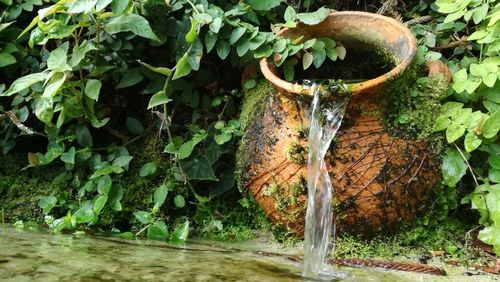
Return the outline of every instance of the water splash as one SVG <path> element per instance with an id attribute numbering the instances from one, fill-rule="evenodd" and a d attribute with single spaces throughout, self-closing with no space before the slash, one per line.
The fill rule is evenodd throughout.
<path id="1" fill-rule="evenodd" d="M 309 145 L 308 164 L 308 201 L 305 228 L 304 255 L 304 264 L 303 275 L 329 279 L 341 275 L 334 272 L 331 266 L 326 263 L 326 259 L 329 249 L 329 241 L 331 233 L 335 228 L 332 224 L 333 213 L 332 208 L 332 197 L 333 189 L 324 158 L 332 140 L 341 124 L 350 95 L 345 84 L 332 82 L 319 84 L 308 82 L 305 87 L 314 97 L 311 105 L 308 141 Z"/>

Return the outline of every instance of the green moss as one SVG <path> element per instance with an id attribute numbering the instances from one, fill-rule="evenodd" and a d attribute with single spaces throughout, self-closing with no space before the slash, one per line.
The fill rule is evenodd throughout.
<path id="1" fill-rule="evenodd" d="M 385 101 L 384 124 L 389 133 L 393 136 L 422 140 L 432 140 L 432 144 L 436 152 L 439 152 L 443 146 L 441 137 L 434 134 L 432 130 L 440 108 L 440 101 L 447 96 L 448 84 L 443 76 L 427 77 L 426 68 L 416 64 L 412 64 L 409 68 L 401 77 L 393 81 L 383 95 L 383 100 Z"/>
<path id="2" fill-rule="evenodd" d="M 295 141 L 291 141 L 285 149 L 285 155 L 287 159 L 291 162 L 296 164 L 301 165 L 305 164 L 307 159 L 307 148 L 302 146 L 298 142 L 294 140 Z"/>

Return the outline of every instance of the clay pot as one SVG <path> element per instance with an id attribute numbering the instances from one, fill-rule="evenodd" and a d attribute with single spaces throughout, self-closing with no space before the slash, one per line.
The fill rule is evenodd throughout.
<path id="1" fill-rule="evenodd" d="M 331 37 L 348 49 L 347 57 L 351 48 L 368 48 L 383 47 L 400 62 L 391 71 L 375 78 L 348 86 L 353 93 L 346 112 L 345 121 L 327 155 L 330 176 L 335 190 L 334 195 L 337 224 L 341 229 L 371 234 L 395 230 L 400 223 L 413 219 L 428 201 L 428 196 L 436 184 L 438 173 L 438 160 L 428 152 L 426 142 L 395 137 L 386 132 L 382 123 L 380 94 L 386 85 L 401 75 L 412 62 L 416 49 L 416 43 L 412 34 L 405 26 L 393 19 L 374 14 L 361 12 L 335 12 L 320 24 L 311 26 L 300 24 L 294 30 L 286 29 L 280 33 L 284 36 L 294 38 L 301 36 L 306 40 L 315 37 Z M 260 62 L 261 71 L 270 84 L 264 87 L 262 97 L 246 102 L 243 107 L 252 112 L 247 121 L 243 122 L 245 132 L 239 152 L 240 188 L 249 190 L 254 196 L 272 222 L 283 226 L 290 231 L 302 235 L 303 231 L 307 197 L 305 178 L 307 174 L 307 151 L 307 138 L 302 129 L 307 128 L 307 123 L 302 105 L 308 103 L 302 89 L 280 78 L 266 58 Z"/>

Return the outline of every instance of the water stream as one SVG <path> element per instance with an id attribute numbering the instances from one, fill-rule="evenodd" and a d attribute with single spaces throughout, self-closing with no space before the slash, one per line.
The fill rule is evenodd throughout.
<path id="1" fill-rule="evenodd" d="M 326 261 L 329 249 L 330 234 L 335 231 L 335 227 L 332 223 L 333 214 L 332 209 L 332 197 L 333 189 L 324 158 L 332 140 L 341 124 L 349 98 L 349 94 L 345 85 L 341 83 L 316 84 L 309 82 L 308 89 L 313 97 L 310 113 L 308 141 L 309 145 L 308 158 L 308 201 L 305 225 L 304 258 L 304 264 L 303 275 L 312 277 L 329 279 L 333 277 L 344 278 L 344 274 L 335 271 Z"/>

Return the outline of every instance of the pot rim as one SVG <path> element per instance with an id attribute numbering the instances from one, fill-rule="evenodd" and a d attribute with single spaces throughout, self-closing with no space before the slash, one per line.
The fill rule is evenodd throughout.
<path id="1" fill-rule="evenodd" d="M 402 59 L 401 62 L 390 71 L 375 78 L 358 83 L 346 84 L 353 95 L 372 90 L 377 88 L 385 83 L 391 78 L 401 75 L 404 71 L 412 62 L 417 49 L 416 44 L 416 39 L 408 28 L 400 22 L 392 18 L 372 13 L 357 11 L 336 11 L 331 13 L 328 17 L 337 16 L 356 16 L 372 18 L 384 21 L 400 30 L 401 34 L 404 38 L 410 48 L 409 53 L 410 55 Z M 306 90 L 296 84 L 284 80 L 277 75 L 274 65 L 269 62 L 269 58 L 267 57 L 260 60 L 260 69 L 266 79 L 276 88 L 290 94 L 303 94 L 310 95 L 309 91 Z M 282 35 L 287 32 L 290 28 L 284 28 L 277 33 L 277 35 Z"/>

